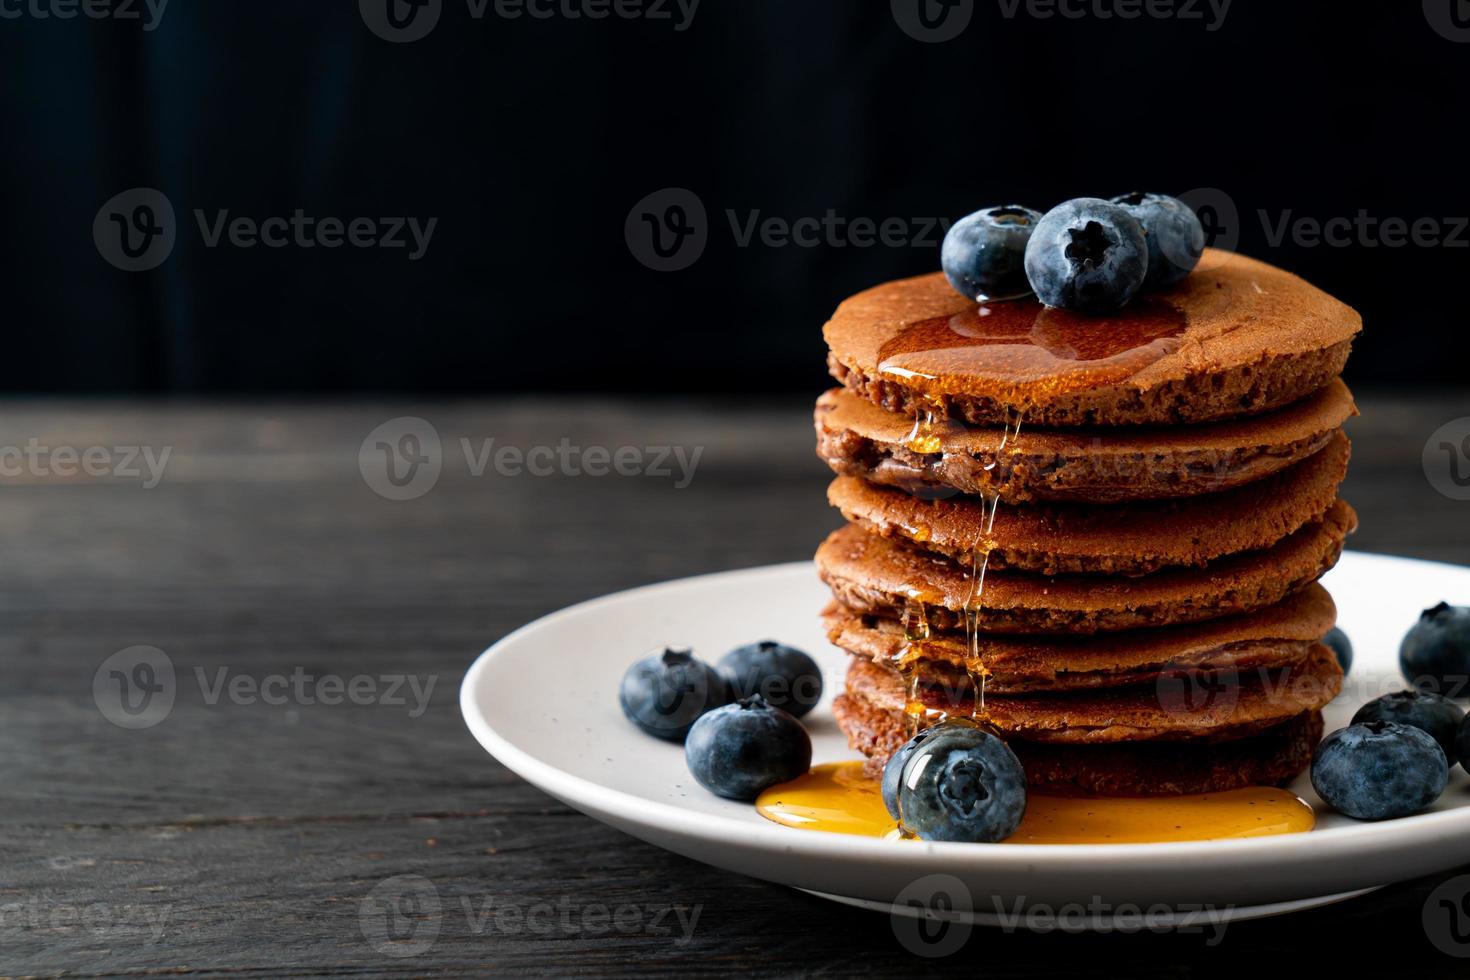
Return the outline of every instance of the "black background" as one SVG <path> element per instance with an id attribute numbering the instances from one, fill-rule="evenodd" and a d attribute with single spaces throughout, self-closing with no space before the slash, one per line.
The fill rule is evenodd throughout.
<path id="1" fill-rule="evenodd" d="M 955 218 L 981 205 L 1014 201 L 1044 208 L 1070 196 L 1218 188 L 1236 205 L 1239 248 L 1299 273 L 1361 309 L 1369 326 L 1348 371 L 1353 382 L 1416 385 L 1461 382 L 1470 349 L 1464 326 L 1470 231 L 1460 230 L 1460 247 L 1271 246 L 1260 216 L 1433 219 L 1448 233 L 1469 210 L 1464 142 L 1470 46 L 1441 37 L 1419 3 L 1357 4 L 1235 0 L 1216 30 L 1206 3 L 1200 20 L 1007 16 L 999 0 L 975 0 L 973 21 L 955 41 L 925 44 L 902 31 L 887 0 L 703 0 L 686 30 L 674 19 L 506 18 L 449 0 L 427 38 L 391 44 L 368 30 L 354 0 L 261 0 L 248 4 L 173 0 L 152 32 L 136 21 L 0 18 L 4 311 L 8 391 L 246 392 L 612 390 L 643 393 L 813 390 L 824 383 L 819 326 L 840 298 L 874 282 L 937 267 L 935 241 L 900 247 L 738 245 L 727 215 L 893 219 Z M 239 216 L 438 217 L 427 255 L 412 263 L 402 249 L 205 248 L 193 209 Z M 92 221 L 108 198 L 135 185 L 161 189 L 178 211 L 178 245 L 159 269 L 129 274 L 106 264 L 92 241 Z M 665 187 L 690 188 L 708 209 L 708 246 L 692 266 L 672 273 L 647 269 L 625 244 L 624 225 L 636 201 Z"/>

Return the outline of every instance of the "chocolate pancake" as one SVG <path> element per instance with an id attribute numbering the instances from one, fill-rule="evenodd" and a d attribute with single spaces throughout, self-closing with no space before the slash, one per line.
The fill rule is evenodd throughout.
<path id="1" fill-rule="evenodd" d="M 1269 547 L 1308 523 L 1320 521 L 1332 505 L 1348 466 L 1349 443 L 1339 431 L 1324 449 L 1276 475 L 1227 492 L 1176 500 L 1102 506 L 1069 504 L 987 507 L 979 497 L 962 496 L 930 500 L 851 477 L 838 477 L 828 489 L 828 499 L 849 520 L 871 532 L 907 541 L 923 549 L 966 561 L 976 551 L 989 552 L 989 570 L 1012 569 L 1043 574 L 1084 573 L 1139 575 L 1170 566 L 1202 566 L 1222 556 Z"/>
<path id="2" fill-rule="evenodd" d="M 1046 577 L 1011 570 L 986 575 L 977 626 L 984 633 L 1084 633 L 1133 629 L 1199 621 L 1252 611 L 1275 603 L 1315 581 L 1336 563 L 1346 537 L 1357 526 L 1353 508 L 1338 500 L 1320 522 L 1307 525 L 1270 548 L 1221 558 L 1200 569 L 1169 569 L 1131 578 L 1075 575 Z M 972 569 L 848 524 L 830 535 L 819 548 L 815 559 L 818 573 L 840 603 L 852 612 L 896 619 L 920 605 L 931 629 L 963 630 L 966 606 L 974 602 Z"/>
<path id="3" fill-rule="evenodd" d="M 883 284 L 844 301 L 824 328 L 831 373 L 844 387 L 889 409 L 915 417 L 928 413 L 978 424 L 1005 425 L 1018 411 L 1027 424 L 1049 427 L 1170 424 L 1239 417 L 1287 405 L 1324 386 L 1341 371 L 1362 321 L 1351 308 L 1289 273 L 1245 257 L 1207 249 L 1202 268 L 1171 289 L 1140 299 L 1112 317 L 1090 317 L 1043 307 L 1034 298 L 982 306 L 955 292 L 940 273 Z"/>
<path id="4" fill-rule="evenodd" d="M 1002 444 L 1005 430 L 946 421 L 930 426 L 926 434 L 937 445 L 933 453 L 915 450 L 915 420 L 882 408 L 843 389 L 833 389 L 819 398 L 815 413 L 818 455 L 837 473 L 916 492 L 955 490 L 972 494 L 996 493 L 1007 504 L 1037 500 L 1104 503 L 1177 497 L 1227 490 L 1268 476 L 1319 451 L 1356 410 L 1347 387 L 1336 378 L 1314 393 L 1283 409 L 1246 419 L 1162 428 L 1047 430 L 1023 424 L 1019 434 Z"/>
<path id="5" fill-rule="evenodd" d="M 1073 691 L 1153 683 L 1163 676 L 1185 670 L 1198 674 L 1229 674 L 1276 668 L 1302 661 L 1335 621 L 1336 609 L 1327 591 L 1316 583 L 1276 604 L 1250 614 L 1160 629 L 1079 637 L 987 635 L 977 643 L 978 661 L 972 658 L 967 636 L 934 632 L 925 640 L 908 641 L 898 621 L 855 615 L 834 603 L 823 613 L 830 641 L 858 657 L 888 665 L 903 657 L 903 662 L 942 689 L 965 690 L 972 686 L 967 664 L 976 663 L 986 671 L 986 693 L 998 695 L 1052 691 Z"/>
<path id="6" fill-rule="evenodd" d="M 1340 692 L 1343 674 L 1331 649 L 1319 643 L 1313 644 L 1303 660 L 1285 667 L 1247 671 L 1235 677 L 1203 679 L 1190 674 L 1168 675 L 1153 684 L 1075 692 L 1028 695 L 994 695 L 987 691 L 979 716 L 1010 740 L 1067 744 L 1084 744 L 1192 739 L 1226 740 L 1256 734 L 1305 712 L 1320 710 Z M 907 702 L 905 684 L 896 671 L 863 658 L 853 657 L 847 676 L 846 693 L 875 707 L 901 714 Z M 976 709 L 973 687 L 941 687 L 922 677 L 914 695 L 926 711 L 970 718 Z"/>
<path id="7" fill-rule="evenodd" d="M 1011 744 L 1023 766 L 1030 790 L 1102 796 L 1147 796 L 1217 792 L 1244 787 L 1288 784 L 1307 767 L 1324 728 L 1320 712 L 1308 712 L 1279 726 L 1251 737 L 1227 741 L 1161 741 L 1087 745 L 1056 745 L 1015 740 Z M 871 776 L 880 776 L 885 762 L 906 739 L 902 713 L 880 708 L 845 693 L 836 698 L 833 708 L 837 721 L 852 747 L 870 758 L 866 768 Z"/>

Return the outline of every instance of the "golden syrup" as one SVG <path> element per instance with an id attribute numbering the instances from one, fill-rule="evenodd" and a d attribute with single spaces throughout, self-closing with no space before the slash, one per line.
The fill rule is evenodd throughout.
<path id="1" fill-rule="evenodd" d="M 920 645 L 929 639 L 930 631 L 927 610 L 922 601 L 911 598 L 905 604 L 902 620 L 904 643 L 893 659 L 893 665 L 903 682 L 905 694 L 904 717 L 905 737 L 910 738 L 918 731 L 942 719 L 933 719 L 929 710 L 923 703 L 919 693 L 920 676 L 919 672 Z"/>
<path id="2" fill-rule="evenodd" d="M 986 682 L 990 675 L 980 651 L 980 623 L 983 612 L 984 582 L 994 544 L 992 535 L 994 523 L 1000 503 L 1000 493 L 995 487 L 1005 482 L 1006 475 L 1002 471 L 999 482 L 992 480 L 991 488 L 981 495 L 981 520 L 977 540 L 972 543 L 968 593 L 963 610 L 967 644 L 965 667 L 973 693 L 972 719 L 984 723 Z M 1023 415 L 1018 411 L 1008 411 L 1007 420 L 995 458 L 984 468 L 992 473 L 1001 463 L 1007 450 L 1019 436 Z"/>
<path id="3" fill-rule="evenodd" d="M 878 373 L 908 381 L 935 382 L 935 390 L 965 392 L 976 380 L 989 385 L 1045 382 L 1048 391 L 1065 392 L 1118 384 L 1179 349 L 1188 321 L 1180 309 L 1157 298 L 1133 302 L 1125 312 L 1111 316 L 1089 316 L 1047 307 L 1030 298 L 1007 302 L 980 304 L 961 313 L 912 323 L 882 345 L 878 357 Z"/>
<path id="4" fill-rule="evenodd" d="M 1231 839 L 1308 832 L 1316 825 L 1313 809 L 1292 793 L 1272 787 L 1253 787 L 1222 792 L 1172 797 L 1110 798 L 1065 797 L 1033 793 L 1028 798 L 1027 812 L 1017 832 L 1003 844 L 1126 844 Z M 864 775 L 862 761 L 821 764 L 806 775 L 764 791 L 756 801 L 757 811 L 765 818 L 788 827 L 891 839 L 903 837 L 882 803 L 879 782 Z"/>
<path id="5" fill-rule="evenodd" d="M 923 405 L 916 415 L 913 427 L 904 440 L 904 445 L 913 452 L 924 454 L 931 454 L 940 452 L 942 448 L 942 429 L 946 427 L 947 420 L 946 413 L 942 400 L 932 397 L 924 399 Z"/>

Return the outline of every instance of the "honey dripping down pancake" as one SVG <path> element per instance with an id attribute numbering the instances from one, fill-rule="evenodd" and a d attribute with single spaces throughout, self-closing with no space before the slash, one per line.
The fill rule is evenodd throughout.
<path id="1" fill-rule="evenodd" d="M 940 273 L 882 284 L 842 302 L 824 328 L 831 373 L 845 388 L 888 409 L 919 419 L 941 415 L 979 425 L 1003 425 L 1017 412 L 1040 427 L 1170 425 L 1253 415 L 1292 403 L 1325 386 L 1340 373 L 1362 320 L 1351 308 L 1287 272 L 1243 256 L 1207 249 L 1201 268 L 1178 285 L 1142 299 L 1112 316 L 1087 316 L 1043 306 L 1033 298 L 979 305 L 955 292 Z"/>
<path id="2" fill-rule="evenodd" d="M 923 497 L 998 492 L 1005 504 L 1044 501 L 1106 504 L 1187 497 L 1229 490 L 1256 482 L 1308 458 L 1328 444 L 1356 411 L 1352 396 L 1339 378 L 1298 402 L 1269 413 L 1246 418 L 1188 425 L 1139 427 L 1123 429 L 1043 429 L 1028 425 L 1026 439 L 1008 448 L 1008 466 L 995 467 L 1005 430 L 999 426 L 978 426 L 950 419 L 928 422 L 926 442 L 915 442 L 915 421 L 840 388 L 825 392 L 817 401 L 813 417 L 818 456 L 838 475 L 856 477 L 875 485 L 902 489 Z M 915 445 L 933 452 L 915 452 Z"/>

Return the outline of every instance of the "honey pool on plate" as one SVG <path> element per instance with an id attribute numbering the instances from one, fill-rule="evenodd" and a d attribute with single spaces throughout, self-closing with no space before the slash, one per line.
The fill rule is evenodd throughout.
<path id="1" fill-rule="evenodd" d="M 1152 843 L 1241 838 L 1307 832 L 1315 826 L 1315 814 L 1309 805 L 1288 791 L 1269 787 L 1254 787 L 1217 793 L 1169 797 L 1125 798 L 1090 798 L 1030 794 L 1024 819 L 1016 834 L 1004 842 L 1012 844 L 1065 844 Z M 862 761 L 821 764 L 796 780 L 767 789 L 755 802 L 761 816 L 788 827 L 901 840 L 899 831 L 883 805 L 878 782 L 864 775 Z"/>

